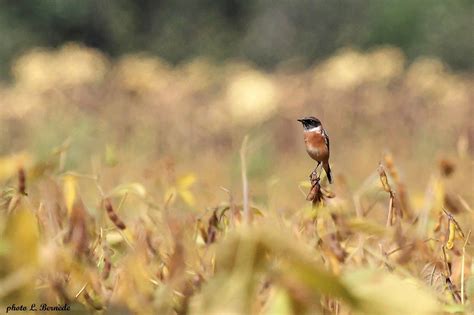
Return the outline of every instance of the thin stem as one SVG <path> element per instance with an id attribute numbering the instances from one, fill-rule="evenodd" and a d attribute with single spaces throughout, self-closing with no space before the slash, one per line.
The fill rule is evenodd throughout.
<path id="1" fill-rule="evenodd" d="M 241 164 L 242 188 L 243 200 L 243 205 L 244 221 L 247 225 L 250 222 L 249 203 L 248 182 L 246 163 L 246 154 L 247 150 L 248 136 L 245 136 L 242 144 L 240 152 Z"/>
<path id="2" fill-rule="evenodd" d="M 471 234 L 471 229 L 468 233 L 463 246 L 462 251 L 461 271 L 461 303 L 464 304 L 464 278 L 465 260 L 465 249 L 466 247 Z"/>

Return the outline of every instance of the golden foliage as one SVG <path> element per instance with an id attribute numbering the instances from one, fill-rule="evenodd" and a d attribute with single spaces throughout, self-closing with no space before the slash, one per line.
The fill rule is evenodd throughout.
<path id="1" fill-rule="evenodd" d="M 419 59 L 408 65 L 399 48 L 384 47 L 367 52 L 346 49 L 308 70 L 279 69 L 266 73 L 249 65 L 230 63 L 216 65 L 202 58 L 175 67 L 153 56 L 139 54 L 124 56 L 113 62 L 100 52 L 73 43 L 56 50 L 35 50 L 20 57 L 13 68 L 14 82 L 0 87 L 0 136 L 2 154 L 0 165 L 0 308 L 9 303 L 69 303 L 79 312 L 165 314 L 437 314 L 441 312 L 472 312 L 474 286 L 471 232 L 474 227 L 472 204 L 472 139 L 469 115 L 472 109 L 471 77 L 450 72 L 438 59 Z M 329 190 L 325 181 L 313 186 L 305 177 L 314 166 L 306 156 L 295 118 L 309 114 L 321 117 L 331 137 L 331 160 L 336 182 Z M 310 188 L 322 201 L 314 208 L 304 198 Z M 246 162 L 239 164 L 239 146 L 247 133 L 250 140 L 241 156 Z M 244 208 L 251 212 L 245 221 Z M 25 153 L 11 154 L 23 148 Z"/>

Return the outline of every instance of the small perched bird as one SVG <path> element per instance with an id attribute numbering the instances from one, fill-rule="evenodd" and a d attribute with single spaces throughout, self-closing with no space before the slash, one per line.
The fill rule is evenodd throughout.
<path id="1" fill-rule="evenodd" d="M 332 182 L 332 176 L 330 166 L 329 164 L 330 148 L 329 138 L 319 119 L 312 116 L 298 119 L 303 125 L 304 129 L 304 139 L 307 151 L 310 157 L 318 162 L 316 167 L 313 172 L 314 174 L 321 163 L 326 173 L 330 184 Z"/>

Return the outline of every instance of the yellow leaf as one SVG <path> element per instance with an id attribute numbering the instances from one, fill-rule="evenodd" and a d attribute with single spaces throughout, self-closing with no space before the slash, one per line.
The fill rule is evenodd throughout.
<path id="1" fill-rule="evenodd" d="M 197 179 L 195 175 L 191 173 L 180 178 L 177 182 L 178 189 L 184 189 L 188 188 L 193 184 L 194 184 Z"/>
<path id="2" fill-rule="evenodd" d="M 39 234 L 36 216 L 29 210 L 21 207 L 20 207 L 8 217 L 4 234 L 4 238 L 8 245 L 8 263 L 12 269 L 16 270 L 23 267 L 36 264 L 37 258 Z"/>
<path id="3" fill-rule="evenodd" d="M 63 191 L 67 209 L 70 216 L 72 209 L 72 208 L 76 199 L 77 193 L 77 182 L 76 178 L 72 175 L 66 175 L 64 178 Z"/>
<path id="4" fill-rule="evenodd" d="M 279 314 L 293 314 L 291 298 L 288 295 L 287 291 L 281 288 L 277 287 L 274 291 L 266 305 L 264 314 L 268 315 Z"/>
<path id="5" fill-rule="evenodd" d="M 352 292 L 362 301 L 365 301 L 361 306 L 365 314 L 385 314 L 389 315 L 408 314 L 435 314 L 439 313 L 440 305 L 435 297 L 430 290 L 414 279 L 403 279 L 398 276 L 387 272 L 365 269 L 354 271 L 345 275 L 345 282 L 352 288 Z"/>
<path id="6" fill-rule="evenodd" d="M 0 234 L 0 239 L 4 240 L 7 246 L 5 255 L 0 256 L 0 273 L 2 274 L 0 296 L 0 300 L 7 305 L 14 303 L 30 303 L 31 300 L 35 300 L 37 292 L 35 289 L 36 285 L 39 244 L 39 233 L 37 220 L 35 214 L 20 204 L 7 218 L 5 222 L 5 230 Z M 10 285 L 6 284 L 11 281 Z"/>
<path id="7" fill-rule="evenodd" d="M 193 195 L 190 191 L 186 190 L 180 190 L 179 193 L 180 197 L 184 200 L 184 202 L 190 206 L 194 206 L 195 204 L 195 199 Z"/>

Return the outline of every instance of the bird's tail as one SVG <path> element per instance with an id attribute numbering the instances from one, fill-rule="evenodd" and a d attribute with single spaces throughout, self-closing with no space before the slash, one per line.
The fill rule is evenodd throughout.
<path id="1" fill-rule="evenodd" d="M 331 169 L 329 163 L 330 162 L 325 162 L 327 163 L 323 163 L 323 167 L 326 173 L 328 180 L 331 185 L 332 182 L 332 174 Z"/>

